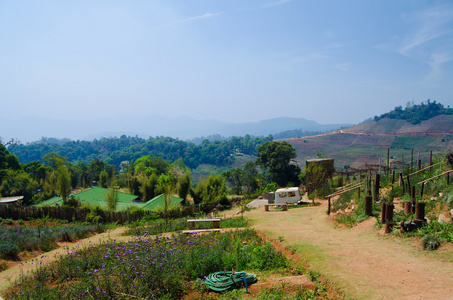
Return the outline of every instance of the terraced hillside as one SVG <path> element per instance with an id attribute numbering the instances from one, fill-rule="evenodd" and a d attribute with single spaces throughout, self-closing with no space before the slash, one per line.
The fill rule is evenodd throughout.
<path id="1" fill-rule="evenodd" d="M 284 139 L 294 146 L 298 155 L 298 163 L 303 167 L 306 159 L 315 157 L 318 150 L 335 159 L 335 165 L 337 169 L 345 165 L 359 166 L 365 163 L 374 164 L 379 164 L 379 157 L 387 160 L 387 149 L 390 149 L 390 156 L 394 159 L 401 159 L 403 154 L 406 158 L 412 155 L 412 149 L 417 156 L 420 151 L 420 159 L 425 162 L 429 159 L 429 152 L 433 150 L 433 155 L 443 155 L 453 147 L 453 115 L 440 115 L 415 125 L 404 120 L 385 118 L 376 121 L 372 121 L 324 134 L 302 138 Z"/>

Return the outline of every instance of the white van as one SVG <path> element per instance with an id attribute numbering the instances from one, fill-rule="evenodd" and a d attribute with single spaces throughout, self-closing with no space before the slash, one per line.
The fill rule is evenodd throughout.
<path id="1" fill-rule="evenodd" d="M 293 204 L 301 200 L 301 196 L 298 187 L 289 187 L 291 188 L 286 188 L 278 189 L 275 193 L 275 204 Z"/>

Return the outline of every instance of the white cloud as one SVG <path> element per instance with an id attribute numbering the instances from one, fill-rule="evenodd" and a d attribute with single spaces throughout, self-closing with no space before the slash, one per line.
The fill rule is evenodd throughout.
<path id="1" fill-rule="evenodd" d="M 350 67 L 349 63 L 339 63 L 335 65 L 335 69 L 336 68 L 343 71 L 350 71 Z"/>
<path id="2" fill-rule="evenodd" d="M 421 84 L 428 86 L 435 86 L 436 82 L 442 78 L 443 69 L 443 65 L 453 60 L 453 46 L 450 41 L 453 39 L 453 5 L 448 4 L 446 5 L 436 6 L 411 14 L 406 14 L 402 16 L 404 20 L 413 25 L 413 30 L 405 36 L 397 49 L 398 53 L 415 60 L 430 67 L 429 71 Z"/>
<path id="3" fill-rule="evenodd" d="M 402 16 L 410 23 L 415 23 L 415 30 L 406 36 L 401 47 L 399 48 L 398 52 L 403 55 L 407 56 L 411 56 L 411 51 L 440 37 L 453 33 L 452 23 L 453 17 L 453 7 L 450 5 L 445 5 L 443 6 L 437 6 L 409 15 Z"/>
<path id="4" fill-rule="evenodd" d="M 330 58 L 329 56 L 320 54 L 312 54 L 310 55 L 302 56 L 294 58 L 289 61 L 290 64 L 296 64 L 301 63 L 312 62 Z"/>
<path id="5" fill-rule="evenodd" d="M 177 24 L 190 22 L 205 19 L 212 18 L 216 16 L 224 14 L 222 12 L 218 13 L 211 13 L 209 12 L 202 15 L 187 18 L 176 21 L 166 24 L 166 26 L 174 25 Z"/>
<path id="6" fill-rule="evenodd" d="M 267 3 L 261 6 L 261 8 L 266 8 L 282 5 L 293 1 L 295 0 L 279 0 L 277 1 L 272 2 L 268 3 Z"/>
<path id="7" fill-rule="evenodd" d="M 430 85 L 434 82 L 441 78 L 443 71 L 442 73 L 442 68 L 444 64 L 449 62 L 453 60 L 453 58 L 450 54 L 446 53 L 433 53 L 430 58 L 429 65 L 431 69 L 430 73 L 426 76 L 424 80 L 424 84 Z"/>

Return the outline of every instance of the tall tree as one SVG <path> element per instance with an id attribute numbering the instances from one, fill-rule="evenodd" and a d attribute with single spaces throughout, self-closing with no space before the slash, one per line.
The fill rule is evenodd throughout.
<path id="1" fill-rule="evenodd" d="M 108 191 L 106 191 L 105 197 L 107 201 L 107 205 L 109 210 L 115 211 L 117 206 L 117 202 L 119 197 L 119 192 L 118 187 L 114 184 L 112 183 Z"/>
<path id="2" fill-rule="evenodd" d="M 9 169 L 5 171 L 3 179 L 0 185 L 0 194 L 5 197 L 6 196 L 25 196 L 21 203 L 26 205 L 30 204 L 30 202 L 33 196 L 33 192 L 38 189 L 38 183 L 30 177 L 31 176 L 23 171 L 18 171 Z"/>
<path id="3" fill-rule="evenodd" d="M 222 174 L 231 185 L 235 193 L 238 195 L 241 193 L 241 188 L 242 190 L 244 172 L 242 169 L 238 168 L 233 168 L 232 170 L 226 171 Z"/>
<path id="4" fill-rule="evenodd" d="M 189 171 L 188 170 L 185 174 L 179 177 L 177 185 L 178 195 L 179 197 L 183 199 L 184 203 L 186 202 L 192 183 L 191 176 L 191 172 Z"/>
<path id="5" fill-rule="evenodd" d="M 65 206 L 66 202 L 71 190 L 71 177 L 70 173 L 66 167 L 65 166 L 61 166 L 57 171 L 57 178 L 58 190 L 63 200 L 63 203 Z"/>
<path id="6" fill-rule="evenodd" d="M 140 192 L 143 196 L 143 201 L 147 201 L 157 196 L 159 192 L 159 176 L 157 176 L 154 172 L 153 174 L 144 180 L 140 188 Z"/>
<path id="7" fill-rule="evenodd" d="M 243 185 L 247 188 L 247 192 L 250 193 L 254 191 L 258 188 L 259 178 L 258 173 L 255 162 L 251 161 L 249 161 L 244 165 L 243 172 Z"/>
<path id="8" fill-rule="evenodd" d="M 301 171 L 299 167 L 294 164 L 294 160 L 297 156 L 296 152 L 293 146 L 286 141 L 282 142 L 268 141 L 259 147 L 258 152 L 257 164 L 263 169 L 268 171 L 269 178 L 280 186 L 284 187 L 289 184 L 294 185 L 299 185 L 299 180 L 298 176 Z"/>
<path id="9" fill-rule="evenodd" d="M 226 189 L 225 178 L 219 175 L 211 175 L 204 180 L 202 180 L 190 191 L 195 203 L 196 204 L 200 204 L 204 207 L 214 206 L 219 203 L 223 205 L 229 204 L 229 201 L 227 197 Z"/>
<path id="10" fill-rule="evenodd" d="M 99 179 L 99 186 L 104 187 L 102 188 L 107 188 L 107 184 L 109 180 L 109 176 L 107 172 L 108 171 L 103 170 L 100 172 Z"/>
<path id="11" fill-rule="evenodd" d="M 21 167 L 18 159 L 16 155 L 11 154 L 0 142 L 0 185 L 2 180 L 6 173 L 6 170 L 21 170 Z"/>
<path id="12" fill-rule="evenodd" d="M 42 157 L 42 160 L 56 170 L 59 168 L 68 164 L 67 157 L 62 156 L 55 152 L 52 152 L 47 154 Z"/>
<path id="13" fill-rule="evenodd" d="M 173 192 L 175 179 L 173 176 L 163 174 L 159 176 L 159 186 L 164 195 L 164 205 L 163 209 L 164 219 L 166 220 L 166 224 L 167 224 L 171 207 L 172 206 L 171 199 L 171 193 Z"/>
<path id="14" fill-rule="evenodd" d="M 160 157 L 152 157 L 148 155 L 146 155 L 136 160 L 134 165 L 135 167 L 135 173 L 143 173 L 148 176 L 149 176 L 153 173 L 157 173 L 158 175 L 166 173 L 169 167 L 169 163 L 162 158 Z"/>

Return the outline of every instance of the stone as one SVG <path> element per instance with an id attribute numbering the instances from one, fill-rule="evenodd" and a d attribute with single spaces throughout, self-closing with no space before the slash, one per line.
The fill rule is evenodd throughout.
<path id="1" fill-rule="evenodd" d="M 439 213 L 438 222 L 441 223 L 448 223 L 452 221 L 452 220 L 451 216 L 446 216 L 446 215 L 441 213 L 440 215 Z"/>

